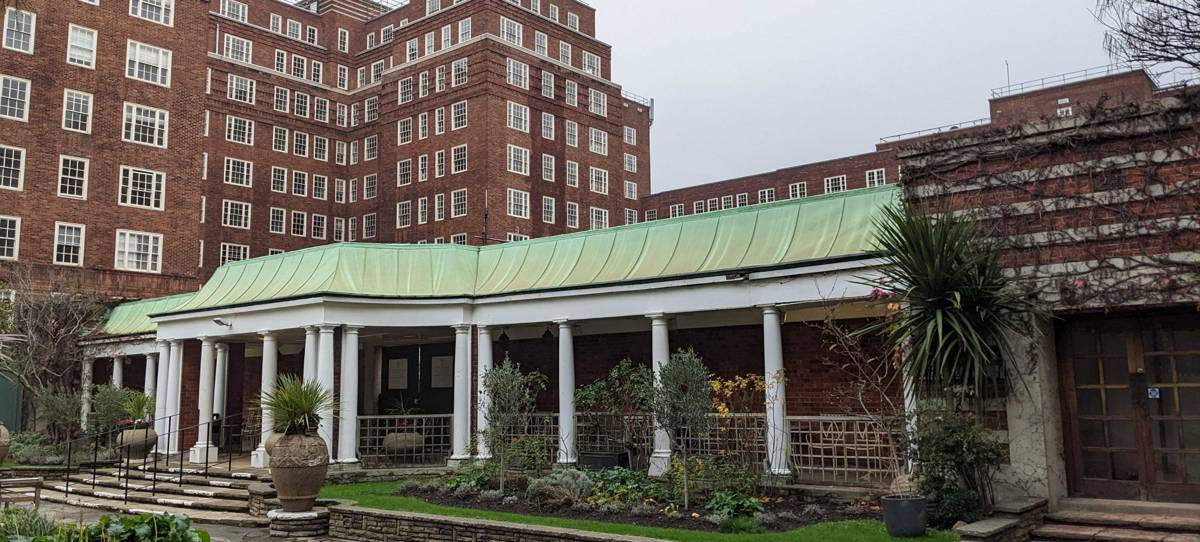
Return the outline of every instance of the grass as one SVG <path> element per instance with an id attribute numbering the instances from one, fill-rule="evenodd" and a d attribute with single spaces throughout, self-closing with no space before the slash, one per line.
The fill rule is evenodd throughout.
<path id="1" fill-rule="evenodd" d="M 357 484 L 327 485 L 321 491 L 321 497 L 353 500 L 363 507 L 377 509 L 431 514 L 454 517 L 508 522 L 622 535 L 640 536 L 682 542 L 786 542 L 814 541 L 829 542 L 868 542 L 892 540 L 880 522 L 867 520 L 834 522 L 811 525 L 793 531 L 737 535 L 679 529 L 641 526 L 629 524 L 555 517 L 536 516 L 433 504 L 420 499 L 393 495 L 397 486 L 393 481 Z M 930 536 L 904 540 L 934 542 L 951 542 L 958 539 L 953 533 L 934 531 Z"/>

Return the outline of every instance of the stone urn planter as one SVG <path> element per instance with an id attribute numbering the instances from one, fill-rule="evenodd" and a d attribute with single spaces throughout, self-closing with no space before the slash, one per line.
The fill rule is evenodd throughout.
<path id="1" fill-rule="evenodd" d="M 3 463 L 7 458 L 11 443 L 11 435 L 3 422 L 0 422 L 0 463 Z"/>
<path id="2" fill-rule="evenodd" d="M 140 428 L 136 427 L 131 429 L 127 429 L 121 432 L 118 438 L 118 446 L 126 450 L 128 460 L 140 460 L 145 458 L 155 446 L 158 436 L 152 427 L 146 427 Z"/>
<path id="3" fill-rule="evenodd" d="M 284 435 L 273 441 L 268 440 L 268 450 L 271 460 L 269 469 L 283 510 L 287 512 L 305 512 L 311 510 L 315 504 L 319 490 L 325 481 L 329 459 L 329 451 L 323 439 L 313 434 Z"/>

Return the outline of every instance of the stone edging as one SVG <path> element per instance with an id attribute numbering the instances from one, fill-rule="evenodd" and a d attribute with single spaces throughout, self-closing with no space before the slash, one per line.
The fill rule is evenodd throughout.
<path id="1" fill-rule="evenodd" d="M 516 540 L 515 534 L 521 534 L 520 540 L 530 542 L 568 541 L 573 542 L 664 542 L 659 539 L 602 533 L 488 520 L 444 516 L 420 513 L 389 511 L 346 505 L 330 507 L 330 538 L 363 541 L 380 541 L 427 542 L 435 540 L 468 541 L 489 539 Z"/>

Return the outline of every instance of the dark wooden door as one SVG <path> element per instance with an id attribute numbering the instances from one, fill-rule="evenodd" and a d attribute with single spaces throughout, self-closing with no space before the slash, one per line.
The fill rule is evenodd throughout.
<path id="1" fill-rule="evenodd" d="M 1200 502 L 1200 318 L 1188 317 L 1077 320 L 1063 326 L 1059 345 L 1068 472 L 1073 495 L 1099 498 L 1189 502 Z"/>

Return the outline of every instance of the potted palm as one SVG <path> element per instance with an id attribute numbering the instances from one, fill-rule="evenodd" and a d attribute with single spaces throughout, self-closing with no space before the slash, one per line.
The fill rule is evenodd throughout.
<path id="1" fill-rule="evenodd" d="M 288 375 L 280 377 L 274 390 L 262 397 L 262 407 L 271 413 L 274 423 L 273 431 L 281 436 L 267 442 L 267 450 L 271 457 L 270 472 L 284 512 L 305 512 L 313 508 L 320 488 L 324 482 L 328 470 L 329 450 L 323 439 L 315 434 L 321 421 L 320 412 L 334 409 L 334 400 L 331 392 L 314 381 L 307 381 Z"/>
<path id="2" fill-rule="evenodd" d="M 153 448 L 158 436 L 152 427 L 154 408 L 154 399 L 150 396 L 140 392 L 128 390 L 122 406 L 127 418 L 121 421 L 123 429 L 119 436 L 118 445 L 126 450 L 127 456 L 130 460 L 145 458 Z"/>
<path id="3" fill-rule="evenodd" d="M 886 208 L 878 222 L 875 255 L 887 262 L 865 283 L 876 288 L 872 297 L 886 306 L 887 315 L 860 330 L 881 335 L 888 354 L 900 370 L 907 386 L 918 397 L 939 397 L 949 405 L 965 405 L 978 416 L 982 414 L 984 398 L 1002 396 L 1008 389 L 1013 357 L 1007 337 L 1035 334 L 1033 323 L 1043 312 L 1032 295 L 1004 273 L 1000 256 L 1003 248 L 980 231 L 972 220 L 951 214 L 931 215 L 903 205 Z M 917 536 L 924 533 L 928 500 L 910 488 L 884 497 L 881 503 L 886 528 L 894 536 Z M 985 487 L 978 504 L 981 510 L 990 511 L 990 491 Z M 957 460 L 965 463 L 971 459 L 964 449 Z M 919 459 L 923 450 L 910 447 Z"/>

